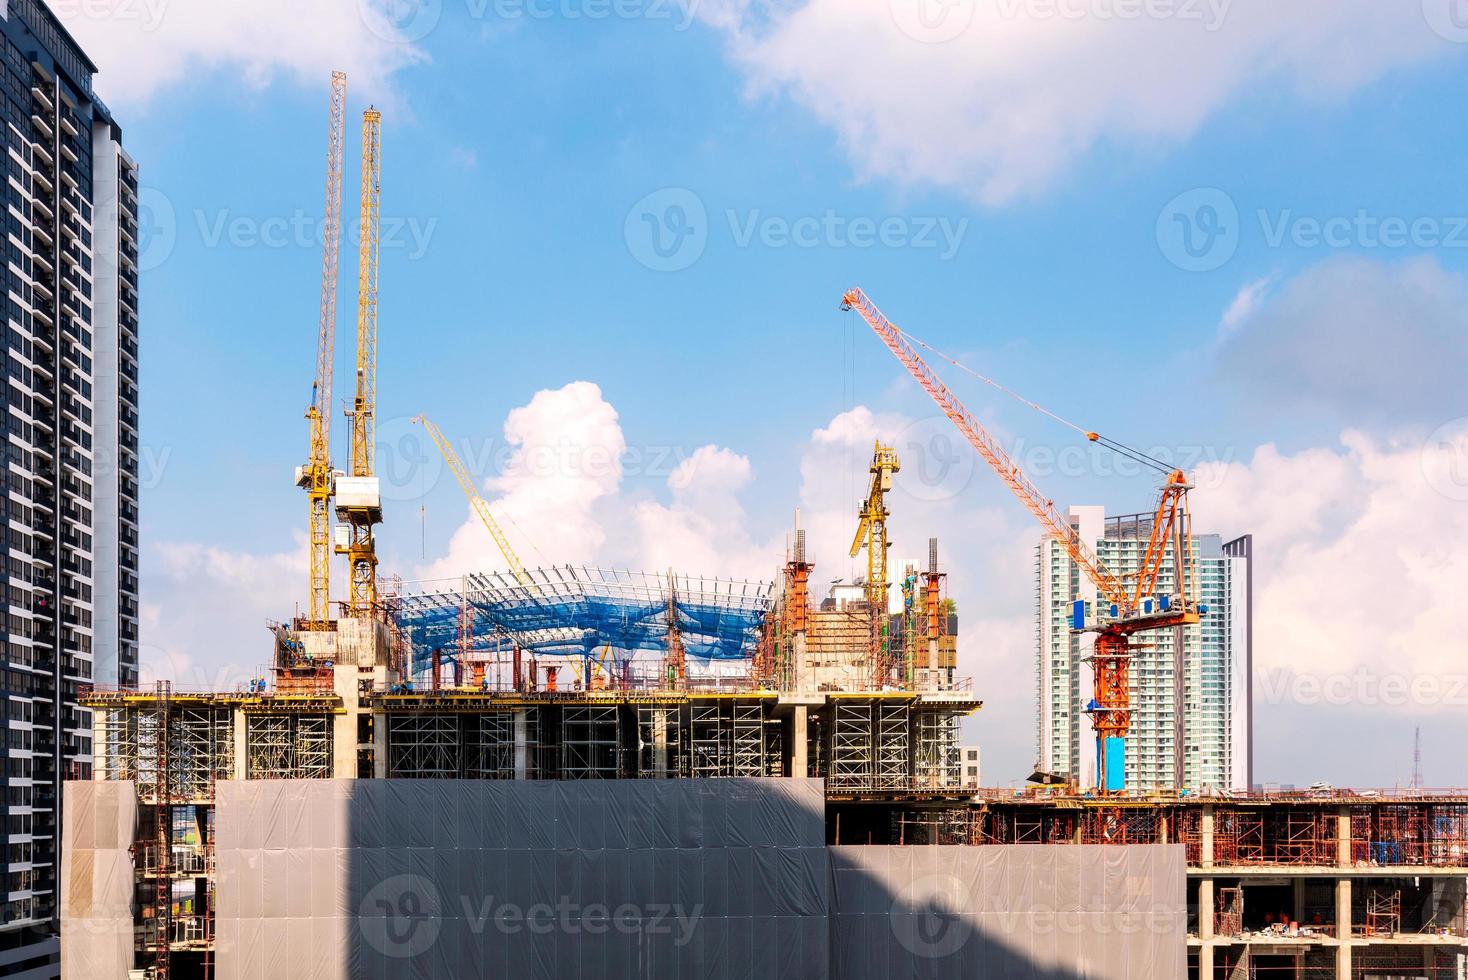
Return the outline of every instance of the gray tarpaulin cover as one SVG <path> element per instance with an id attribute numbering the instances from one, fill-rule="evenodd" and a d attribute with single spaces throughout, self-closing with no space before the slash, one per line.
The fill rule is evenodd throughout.
<path id="1" fill-rule="evenodd" d="M 554 781 L 550 782 L 393 780 L 220 782 L 217 789 L 218 971 L 221 980 L 286 980 L 290 978 L 668 978 L 841 978 L 1173 980 L 1186 975 L 1184 848 L 1083 846 L 939 847 L 825 846 L 824 789 L 817 779 Z"/>
<path id="2" fill-rule="evenodd" d="M 217 784 L 217 961 L 220 980 L 285 980 L 289 978 L 619 978 L 828 977 L 830 873 L 825 845 L 823 784 L 818 780 L 722 779 L 558 782 L 376 780 L 228 781 Z"/>
<path id="3" fill-rule="evenodd" d="M 132 963 L 134 930 L 133 919 L 134 870 L 130 849 L 136 835 L 137 801 L 132 782 L 67 781 L 63 788 L 63 834 L 60 883 L 61 975 L 69 980 L 97 980 L 126 977 Z"/>
<path id="4" fill-rule="evenodd" d="M 1182 846 L 1018 845 L 1010 846 L 838 846 L 830 849 L 832 876 L 831 974 L 844 980 L 911 977 L 951 980 L 978 978 L 1169 980 L 1186 976 L 1185 850 Z"/>

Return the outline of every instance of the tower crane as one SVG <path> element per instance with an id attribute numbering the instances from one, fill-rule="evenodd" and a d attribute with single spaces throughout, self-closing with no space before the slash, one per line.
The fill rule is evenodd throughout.
<path id="1" fill-rule="evenodd" d="M 883 646 L 883 634 L 886 628 L 889 590 L 888 571 L 888 552 L 890 547 L 886 522 L 891 513 L 885 505 L 886 494 L 892 489 L 892 476 L 901 469 L 895 450 L 876 441 L 869 471 L 872 479 L 867 498 L 861 503 L 858 526 L 850 550 L 851 557 L 856 557 L 864 546 L 867 551 L 866 597 L 870 620 L 870 635 L 869 648 L 872 659 L 873 683 L 880 688 L 889 680 L 890 667 Z"/>
<path id="2" fill-rule="evenodd" d="M 344 72 L 331 73 L 328 153 L 324 221 L 324 243 L 316 368 L 311 401 L 305 416 L 309 423 L 309 445 L 307 462 L 296 469 L 296 485 L 307 490 L 309 502 L 309 618 L 304 625 L 308 629 L 330 628 L 330 561 L 331 551 L 330 503 L 334 490 L 334 474 L 330 458 L 330 411 L 337 291 L 344 110 L 347 78 Z"/>
<path id="3" fill-rule="evenodd" d="M 378 268 L 380 233 L 380 185 L 381 113 L 370 106 L 362 115 L 361 207 L 355 396 L 350 410 L 346 413 L 351 425 L 351 454 L 350 475 L 336 480 L 337 515 L 346 528 L 346 541 L 337 543 L 337 553 L 347 555 L 349 570 L 349 609 L 354 616 L 370 616 L 377 604 L 377 589 L 374 526 L 382 521 L 379 479 L 374 475 L 378 307 Z"/>
<path id="4" fill-rule="evenodd" d="M 469 502 L 492 537 L 506 561 L 512 574 L 521 585 L 531 585 L 532 580 L 490 510 L 488 504 L 478 492 L 475 484 L 456 453 L 437 425 L 423 416 L 415 416 L 412 421 L 421 424 L 434 442 L 459 483 Z"/>
<path id="5" fill-rule="evenodd" d="M 1166 473 L 1140 569 L 1131 585 L 1109 568 L 1082 539 L 1079 530 L 1044 496 L 919 355 L 902 330 L 888 320 L 859 287 L 844 293 L 842 309 L 857 311 L 973 447 L 1092 582 L 1107 610 L 1088 625 L 1083 600 L 1074 602 L 1073 629 L 1096 633 L 1091 659 L 1095 679 L 1093 697 L 1087 708 L 1097 737 L 1097 783 L 1102 792 L 1120 791 L 1124 786 L 1124 741 L 1130 726 L 1130 696 L 1128 672 L 1132 636 L 1141 632 L 1197 624 L 1207 608 L 1198 603 L 1187 494 L 1193 487 L 1181 470 L 1171 469 L 1094 432 L 1085 433 L 1087 439 L 1158 468 Z M 1168 549 L 1172 550 L 1173 588 L 1168 594 L 1157 594 Z M 1183 656 L 1180 644 L 1174 657 Z"/>

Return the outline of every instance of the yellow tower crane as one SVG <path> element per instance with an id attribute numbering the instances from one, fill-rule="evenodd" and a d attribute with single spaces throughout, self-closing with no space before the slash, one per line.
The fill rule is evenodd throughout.
<path id="1" fill-rule="evenodd" d="M 330 410 L 337 293 L 344 110 L 346 90 L 346 74 L 334 71 L 331 78 L 327 177 L 325 198 L 323 259 L 316 370 L 311 403 L 306 412 L 310 432 L 307 462 L 296 469 L 296 485 L 307 490 L 309 502 L 309 616 L 303 627 L 309 629 L 330 628 L 330 566 L 331 546 L 330 503 L 334 490 L 334 475 L 330 458 Z"/>
<path id="2" fill-rule="evenodd" d="M 434 442 L 459 483 L 471 505 L 490 534 L 506 561 L 512 574 L 521 585 L 531 585 L 532 580 L 492 514 L 488 504 L 478 492 L 477 487 L 454 450 L 439 428 L 424 416 L 416 416 L 413 421 L 422 425 Z"/>
<path id="3" fill-rule="evenodd" d="M 378 306 L 378 269 L 380 234 L 380 111 L 370 107 L 362 115 L 361 216 L 355 394 L 352 406 L 346 413 L 351 425 L 351 474 L 336 481 L 337 516 L 344 524 L 344 540 L 338 541 L 336 552 L 347 556 L 349 568 L 349 609 L 354 616 L 369 616 L 377 605 L 377 560 L 373 527 L 382 521 L 379 480 L 374 473 Z"/>
<path id="4" fill-rule="evenodd" d="M 886 494 L 892 489 L 892 476 L 901 469 L 895 449 L 883 445 L 877 440 L 870 469 L 872 481 L 867 499 L 863 501 L 859 513 L 859 523 L 850 551 L 851 557 L 856 557 L 864 545 L 867 549 L 868 569 L 866 589 L 869 606 L 876 613 L 886 613 L 889 589 L 887 555 L 890 545 L 887 534 L 886 519 L 891 515 L 885 504 Z"/>

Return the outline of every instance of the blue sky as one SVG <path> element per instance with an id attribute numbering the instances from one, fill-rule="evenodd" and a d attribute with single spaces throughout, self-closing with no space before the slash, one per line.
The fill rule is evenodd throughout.
<path id="1" fill-rule="evenodd" d="M 1388 784 L 1406 778 L 1413 725 L 1423 725 L 1429 781 L 1462 782 L 1440 745 L 1461 734 L 1461 703 L 1447 694 L 1382 695 L 1383 677 L 1456 685 L 1461 634 L 1435 606 L 1468 584 L 1460 382 L 1467 361 L 1468 133 L 1459 120 L 1468 46 L 1450 1 L 1300 3 L 1286 13 L 1253 1 L 1162 4 L 1163 15 L 1126 19 L 1104 0 L 1051 8 L 1038 0 L 959 0 L 916 23 L 906 0 L 637 2 L 310 4 L 289 43 L 262 44 L 288 12 L 277 2 L 224 11 L 202 1 L 136 2 L 105 16 L 61 11 L 104 68 L 95 84 L 117 113 L 145 184 L 143 419 L 146 651 L 163 669 L 215 678 L 266 660 L 264 621 L 304 598 L 304 502 L 290 475 L 302 458 L 316 328 L 328 69 L 350 71 L 345 213 L 355 216 L 359 112 L 370 100 L 383 108 L 380 418 L 389 439 L 427 412 L 476 460 L 494 461 L 515 408 L 526 439 L 620 440 L 640 461 L 604 479 L 531 480 L 475 463 L 528 541 L 570 543 L 550 561 L 729 555 L 729 574 L 773 575 L 795 506 L 833 543 L 854 511 L 869 438 L 943 434 L 922 394 L 856 316 L 837 311 L 841 291 L 860 283 L 898 324 L 1070 419 L 1124 441 L 1212 467 L 1194 498 L 1202 529 L 1255 534 L 1271 608 L 1258 610 L 1260 666 L 1274 681 L 1257 720 L 1260 779 Z M 966 614 L 964 661 L 988 707 L 974 730 L 995 781 L 1023 776 L 1033 755 L 1028 516 L 984 471 L 893 501 L 913 555 L 930 533 L 951 541 L 955 594 Z M 948 369 L 947 378 L 1061 504 L 1099 502 L 1120 513 L 1150 506 L 1154 482 L 1088 458 L 1057 473 L 1034 451 L 1074 446 L 1072 433 Z M 431 465 L 401 476 L 381 539 L 387 567 L 413 579 L 491 560 L 457 488 Z M 355 307 L 355 241 L 343 248 L 336 399 L 347 393 Z M 1342 742 L 1366 724 L 1383 733 L 1375 747 L 1324 751 L 1307 766 L 1278 759 L 1269 745 Z M 1330 704 L 1290 685 L 1299 677 L 1357 677 L 1368 677 Z M 847 574 L 841 541 L 818 551 L 819 573 Z M 1392 612 L 1357 617 L 1379 599 Z"/>

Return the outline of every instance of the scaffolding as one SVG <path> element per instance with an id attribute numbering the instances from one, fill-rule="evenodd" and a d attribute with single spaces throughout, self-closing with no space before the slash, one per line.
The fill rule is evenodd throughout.
<path id="1" fill-rule="evenodd" d="M 246 767 L 247 779 L 313 779 L 330 778 L 332 774 L 332 718 L 328 715 L 304 714 L 256 714 L 247 716 L 246 743 Z"/>
<path id="2" fill-rule="evenodd" d="M 921 711 L 914 713 L 917 734 L 914 749 L 914 782 L 917 787 L 942 790 L 958 788 L 962 783 L 962 770 L 959 743 L 959 716 L 950 712 Z"/>
<path id="3" fill-rule="evenodd" d="M 614 779 L 620 775 L 622 750 L 620 716 L 616 705 L 568 705 L 562 711 L 560 744 L 561 748 L 560 771 L 562 779 L 586 779 L 591 778 Z"/>
<path id="4" fill-rule="evenodd" d="M 515 779 L 517 770 L 516 759 L 517 755 L 516 714 L 510 711 L 501 711 L 474 716 L 469 726 L 474 738 L 470 741 L 471 760 L 464 774 L 470 778 L 491 779 Z"/>
<path id="5" fill-rule="evenodd" d="M 1239 887 L 1222 887 L 1218 893 L 1218 907 L 1215 914 L 1214 933 L 1221 937 L 1236 937 L 1242 935 L 1244 904 L 1243 889 Z"/>
<path id="6" fill-rule="evenodd" d="M 900 845 L 973 845 L 982 842 L 980 812 L 970 808 L 945 808 L 936 810 L 900 810 L 893 813 L 891 840 Z"/>
<path id="7" fill-rule="evenodd" d="M 1400 889 L 1388 889 L 1380 887 L 1372 887 L 1367 896 L 1365 917 L 1360 932 L 1366 936 L 1393 936 L 1401 933 L 1402 917 L 1402 894 Z"/>
<path id="8" fill-rule="evenodd" d="M 780 775 L 782 766 L 782 737 L 778 723 L 771 717 L 763 701 L 716 700 L 692 703 L 688 717 L 688 774 L 696 778 L 749 777 Z"/>
<path id="9" fill-rule="evenodd" d="M 637 707 L 637 775 L 641 778 L 669 778 L 689 775 L 689 759 L 683 734 L 682 713 L 677 705 L 657 704 L 642 704 Z"/>
<path id="10" fill-rule="evenodd" d="M 453 778 L 461 775 L 460 748 L 461 744 L 459 716 L 448 714 L 400 714 L 387 716 L 388 758 L 388 777 L 393 778 Z"/>

